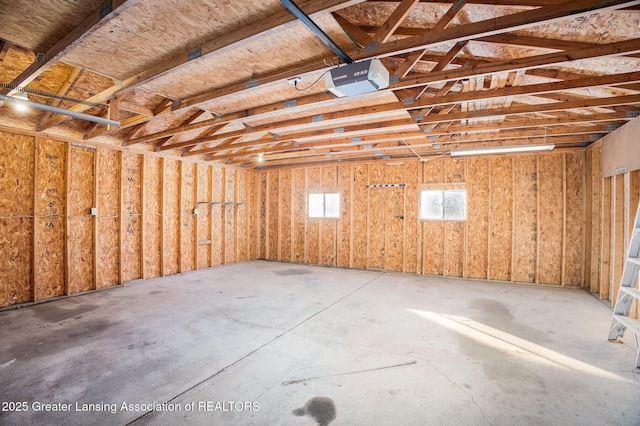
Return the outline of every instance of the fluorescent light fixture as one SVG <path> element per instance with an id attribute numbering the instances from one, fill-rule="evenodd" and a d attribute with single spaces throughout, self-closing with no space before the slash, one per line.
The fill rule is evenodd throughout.
<path id="1" fill-rule="evenodd" d="M 511 146 L 497 147 L 483 148 L 461 149 L 453 150 L 449 153 L 452 157 L 476 155 L 497 154 L 529 152 L 552 150 L 556 146 L 553 144 L 539 144 L 537 145 L 529 145 Z"/>

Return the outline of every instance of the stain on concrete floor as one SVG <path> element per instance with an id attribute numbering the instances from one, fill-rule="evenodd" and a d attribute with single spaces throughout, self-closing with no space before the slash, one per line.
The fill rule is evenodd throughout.
<path id="1" fill-rule="evenodd" d="M 336 409 L 333 400 L 327 397 L 321 397 L 315 397 L 309 400 L 303 407 L 293 410 L 293 414 L 297 416 L 304 416 L 306 415 L 314 418 L 318 425 L 319 426 L 328 426 L 336 417 Z"/>

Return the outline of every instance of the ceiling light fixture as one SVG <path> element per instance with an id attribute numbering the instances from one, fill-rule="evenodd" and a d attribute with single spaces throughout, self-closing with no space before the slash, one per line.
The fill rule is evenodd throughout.
<path id="1" fill-rule="evenodd" d="M 258 159 L 257 161 L 259 162 L 263 162 L 264 158 L 263 159 L 263 154 L 261 153 L 258 154 Z"/>
<path id="2" fill-rule="evenodd" d="M 25 92 L 19 92 L 19 93 L 12 95 L 15 100 L 14 105 L 15 109 L 19 112 L 23 112 L 27 111 L 27 102 L 29 101 L 28 94 Z"/>
<path id="3" fill-rule="evenodd" d="M 511 146 L 497 147 L 483 148 L 461 149 L 453 150 L 449 153 L 452 157 L 476 155 L 497 154 L 529 152 L 552 150 L 555 148 L 555 144 L 539 144 L 537 145 L 529 145 Z"/>

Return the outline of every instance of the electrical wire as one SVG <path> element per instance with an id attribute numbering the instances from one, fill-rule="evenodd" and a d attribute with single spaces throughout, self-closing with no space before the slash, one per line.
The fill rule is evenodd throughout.
<path id="1" fill-rule="evenodd" d="M 328 70 L 326 71 L 312 83 L 308 86 L 302 89 L 298 88 L 298 82 L 296 81 L 294 82 L 294 86 L 297 91 L 304 91 L 308 90 L 316 85 L 330 70 Z"/>

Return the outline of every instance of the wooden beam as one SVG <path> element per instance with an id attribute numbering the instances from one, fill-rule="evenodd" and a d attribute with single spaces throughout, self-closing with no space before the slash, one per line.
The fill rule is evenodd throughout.
<path id="1" fill-rule="evenodd" d="M 347 53 L 355 60 L 394 55 L 405 53 L 438 45 L 449 42 L 468 40 L 491 35 L 528 28 L 560 20 L 564 18 L 583 16 L 594 13 L 640 4 L 640 0 L 577 0 L 549 6 L 529 11 L 521 12 L 487 20 L 445 29 L 436 33 L 424 34 L 396 41 L 384 43 L 376 52 L 364 51 L 351 51 Z M 262 86 L 297 76 L 317 72 L 328 67 L 323 62 L 316 59 L 312 62 L 270 72 L 256 77 L 251 80 L 251 91 L 256 85 Z M 180 108 L 198 105 L 222 97 L 249 90 L 245 81 L 204 93 L 185 100 L 181 104 Z M 565 57 L 564 61 L 574 59 Z"/>
<path id="2" fill-rule="evenodd" d="M 75 84 L 82 75 L 84 73 L 84 69 L 73 67 L 70 73 L 67 77 L 65 81 L 62 85 L 58 90 L 57 95 L 62 96 L 66 95 L 68 92 Z M 46 129 L 45 123 L 49 121 L 54 114 L 50 112 L 45 112 L 41 118 L 36 126 L 36 130 L 42 131 Z M 51 106 L 58 107 L 62 102 L 63 100 L 57 99 L 52 102 Z"/>
<path id="3" fill-rule="evenodd" d="M 141 0 L 109 0 L 104 3 L 88 17 L 49 49 L 46 53 L 37 57 L 35 62 L 27 68 L 17 77 L 11 83 L 12 85 L 19 86 L 26 86 L 66 54 L 80 44 L 99 29 L 129 8 L 136 4 Z M 7 89 L 1 89 L 0 94 L 12 93 Z"/>
<path id="4" fill-rule="evenodd" d="M 420 0 L 401 0 L 400 4 L 395 9 L 383 25 L 381 26 L 373 37 L 373 40 L 379 43 L 383 43 L 387 42 L 394 32 L 406 18 L 417 4 Z"/>
<path id="5" fill-rule="evenodd" d="M 427 117 L 423 120 L 419 120 L 420 124 L 434 123 L 444 121 L 455 121 L 472 118 L 499 116 L 556 111 L 561 111 L 569 109 L 574 109 L 596 107 L 603 107 L 624 104 L 631 104 L 640 103 L 640 95 L 630 95 L 625 96 L 602 98 L 597 98 L 566 102 L 557 102 L 548 104 L 532 105 L 524 105 L 508 108 L 501 108 L 495 109 L 453 113 L 442 116 L 433 117 L 431 116 Z"/>
<path id="6" fill-rule="evenodd" d="M 10 47 L 10 43 L 6 41 L 2 40 L 0 40 L 0 62 L 4 61 L 4 59 L 8 52 Z"/>
<path id="7" fill-rule="evenodd" d="M 470 78 L 502 72 L 507 72 L 519 70 L 526 70 L 559 64 L 584 59 L 613 56 L 634 52 L 640 52 L 640 38 L 631 40 L 601 45 L 597 47 L 588 49 L 578 49 L 574 51 L 554 53 L 517 58 L 509 61 L 493 62 L 452 70 L 433 72 L 429 74 L 406 78 L 398 83 L 390 85 L 390 89 L 404 88 L 439 83 L 466 78 Z"/>
<path id="8" fill-rule="evenodd" d="M 220 135 L 215 135 L 216 132 L 220 130 L 228 124 L 224 123 L 208 128 L 197 137 L 193 139 L 185 141 L 173 143 L 174 144 L 164 144 L 160 146 L 155 149 L 157 152 L 162 151 L 181 148 L 185 148 L 197 145 L 206 142 L 218 139 L 220 138 Z M 183 124 L 188 126 L 188 123 Z"/>
<path id="9" fill-rule="evenodd" d="M 554 22 L 571 17 L 578 17 L 600 12 L 623 8 L 640 4 L 639 0 L 572 0 L 558 4 L 544 6 L 540 8 L 516 13 L 459 26 L 446 28 L 436 33 L 429 32 L 421 35 L 389 42 L 380 45 L 375 53 L 376 57 L 395 55 L 445 43 L 479 38 L 511 31 L 516 31 Z M 364 59 L 371 56 L 371 52 L 348 52 L 354 60 Z"/>
<path id="10" fill-rule="evenodd" d="M 460 79 L 500 72 L 507 72 L 520 69 L 531 69 L 533 74 L 537 74 L 536 67 L 552 65 L 574 60 L 623 54 L 629 52 L 640 51 L 640 40 L 626 41 L 608 44 L 588 49 L 578 49 L 574 51 L 539 55 L 512 60 L 485 64 L 453 70 L 433 72 L 427 75 L 405 79 L 398 83 L 392 85 L 389 90 L 394 90 L 444 82 L 454 82 Z M 320 105 L 333 99 L 330 94 L 320 94 L 276 103 L 249 110 L 240 111 L 200 122 L 181 126 L 152 134 L 125 142 L 124 146 L 151 141 L 166 136 L 174 135 L 192 130 L 230 122 L 234 120 L 250 117 L 257 117 L 263 114 L 286 109 L 292 103 L 297 106 L 312 105 Z"/>
<path id="11" fill-rule="evenodd" d="M 351 40 L 357 44 L 362 48 L 368 43 L 372 41 L 372 37 L 367 33 L 349 21 L 344 18 L 336 12 L 332 12 L 331 14 L 337 22 L 342 28 Z"/>
<path id="12" fill-rule="evenodd" d="M 322 115 L 323 121 L 357 117 L 361 118 L 365 116 L 382 112 L 415 109 L 447 105 L 471 101 L 484 100 L 520 95 L 535 95 L 555 91 L 620 84 L 636 81 L 640 82 L 640 72 L 613 75 L 590 77 L 579 80 L 573 80 L 562 82 L 545 83 L 523 86 L 514 86 L 506 88 L 486 90 L 479 92 L 466 92 L 456 93 L 424 99 L 409 105 L 398 103 L 385 104 L 372 107 L 362 107 Z M 304 117 L 256 126 L 250 130 L 241 130 L 220 134 L 213 137 L 198 138 L 191 141 L 187 141 L 159 148 L 160 150 L 190 146 L 205 142 L 238 136 L 245 136 L 295 125 L 317 123 L 318 114 Z M 324 130 L 322 134 L 331 133 L 338 126 L 334 123 L 326 125 L 330 126 L 330 132 Z M 201 150 L 192 152 L 187 155 L 195 155 L 212 151 Z M 293 139 L 284 133 L 281 138 Z M 219 151 L 220 146 L 214 148 Z"/>
<path id="13" fill-rule="evenodd" d="M 539 48 L 542 49 L 550 49 L 562 51 L 567 50 L 583 49 L 597 47 L 599 43 L 592 43 L 563 40 L 523 36 L 516 34 L 498 34 L 492 36 L 484 37 L 474 40 L 476 41 L 510 45 Z M 636 57 L 640 57 L 640 54 L 631 54 L 625 56 Z"/>

